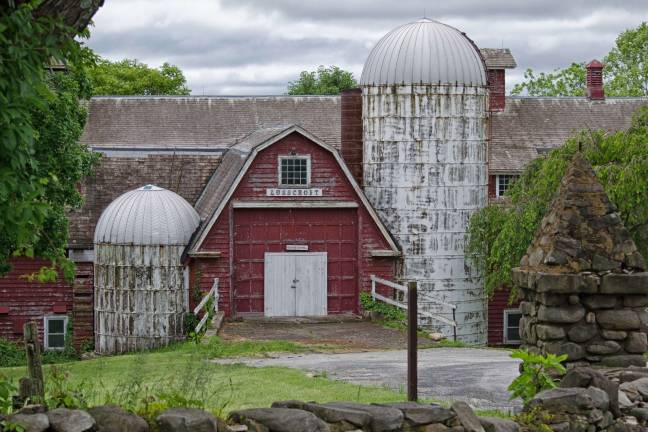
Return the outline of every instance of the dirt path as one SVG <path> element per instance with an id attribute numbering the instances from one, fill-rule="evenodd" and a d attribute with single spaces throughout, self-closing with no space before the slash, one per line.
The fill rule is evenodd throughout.
<path id="1" fill-rule="evenodd" d="M 393 350 L 406 348 L 406 335 L 404 331 L 385 327 L 377 323 L 350 318 L 338 318 L 330 318 L 314 320 L 302 318 L 295 318 L 283 320 L 267 319 L 248 320 L 237 322 L 225 322 L 218 335 L 225 340 L 284 340 L 307 344 L 327 344 L 339 346 L 339 351 Z M 419 336 L 419 347 L 426 347 L 434 344 L 429 339 Z"/>

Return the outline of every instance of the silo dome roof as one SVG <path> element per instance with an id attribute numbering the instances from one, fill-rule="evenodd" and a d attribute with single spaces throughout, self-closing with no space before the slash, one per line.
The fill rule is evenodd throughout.
<path id="1" fill-rule="evenodd" d="M 485 67 L 478 49 L 468 37 L 455 28 L 437 21 L 425 18 L 420 20 L 397 27 L 380 39 L 369 55 L 365 63 L 360 81 L 361 86 L 376 85 L 409 84 L 452 84 L 482 86 L 487 85 Z"/>
<path id="2" fill-rule="evenodd" d="M 100 217 L 95 230 L 94 243 L 130 244 L 139 245 L 186 245 L 200 221 L 198 214 L 188 202 L 176 193 L 153 185 L 147 185 L 125 193 L 109 204 Z"/>

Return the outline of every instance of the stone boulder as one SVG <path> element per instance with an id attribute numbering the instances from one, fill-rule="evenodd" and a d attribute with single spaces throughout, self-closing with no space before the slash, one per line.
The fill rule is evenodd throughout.
<path id="1" fill-rule="evenodd" d="M 606 392 L 595 387 L 581 388 L 572 387 L 566 388 L 561 387 L 540 392 L 530 401 L 526 408 L 530 409 L 536 407 L 547 410 L 553 413 L 559 413 L 578 414 L 587 413 L 595 408 L 604 411 L 608 411 L 610 401 Z"/>
<path id="2" fill-rule="evenodd" d="M 640 332 L 630 332 L 625 343 L 625 350 L 630 353 L 639 353 L 644 354 L 648 349 L 648 342 L 646 333 Z"/>
<path id="3" fill-rule="evenodd" d="M 46 413 L 50 425 L 50 429 L 54 432 L 87 432 L 96 430 L 96 424 L 91 415 L 84 411 L 64 408 L 57 408 Z"/>
<path id="4" fill-rule="evenodd" d="M 126 411 L 116 405 L 107 405 L 90 408 L 88 412 L 94 419 L 96 423 L 98 432 L 149 432 L 149 426 L 145 420 L 132 413 Z"/>
<path id="5" fill-rule="evenodd" d="M 518 424 L 511 420 L 494 417 L 479 417 L 479 421 L 486 432 L 519 432 L 520 428 Z"/>
<path id="6" fill-rule="evenodd" d="M 46 414 L 42 413 L 36 413 L 30 414 L 18 413 L 12 415 L 8 417 L 8 422 L 21 426 L 25 432 L 44 432 L 48 430 L 50 426 L 49 420 Z"/>
<path id="7" fill-rule="evenodd" d="M 312 413 L 304 410 L 291 408 L 260 408 L 258 409 L 249 409 L 234 411 L 230 414 L 230 418 L 237 423 L 246 424 L 254 429 L 257 425 L 261 425 L 273 432 L 330 432 L 329 425 Z"/>
<path id="8" fill-rule="evenodd" d="M 619 401 L 619 384 L 613 381 L 599 371 L 588 367 L 582 367 L 569 370 L 561 380 L 559 386 L 563 388 L 577 387 L 582 388 L 594 387 L 605 391 L 608 396 L 609 402 L 609 409 L 616 417 L 620 416 Z"/>
<path id="9" fill-rule="evenodd" d="M 415 402 L 396 402 L 398 403 L 380 404 L 376 404 L 377 406 L 381 406 L 398 409 L 403 413 L 406 423 L 412 427 L 421 426 L 438 423 L 444 423 L 454 418 L 456 414 L 451 410 L 435 404 L 429 405 L 420 404 Z"/>
<path id="10" fill-rule="evenodd" d="M 171 408 L 160 414 L 156 419 L 157 424 L 160 432 L 218 432 L 218 423 L 216 417 L 209 413 L 199 409 L 193 408 Z"/>
<path id="11" fill-rule="evenodd" d="M 370 414 L 360 410 L 322 405 L 314 403 L 307 403 L 299 401 L 280 401 L 272 403 L 272 408 L 288 408 L 304 410 L 311 412 L 321 419 L 328 423 L 335 424 L 344 427 L 347 425 L 351 425 L 357 428 L 363 428 L 371 424 L 372 418 Z"/>
<path id="12" fill-rule="evenodd" d="M 402 426 L 404 418 L 404 413 L 397 409 L 383 406 L 371 405 L 364 405 L 359 403 L 349 402 L 330 402 L 322 405 L 327 406 L 362 411 L 371 416 L 371 430 L 374 432 L 386 432 L 399 430 Z"/>
<path id="13" fill-rule="evenodd" d="M 455 413 L 459 422 L 466 432 L 485 432 L 485 430 L 481 423 L 479 419 L 474 413 L 471 407 L 466 403 L 462 401 L 458 401 L 453 403 L 451 408 Z"/>

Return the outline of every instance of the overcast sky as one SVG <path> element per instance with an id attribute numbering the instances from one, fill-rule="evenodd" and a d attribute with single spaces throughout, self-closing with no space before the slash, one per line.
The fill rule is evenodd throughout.
<path id="1" fill-rule="evenodd" d="M 480 47 L 511 47 L 519 68 L 507 72 L 507 88 L 521 80 L 525 68 L 548 71 L 577 62 L 603 57 L 613 45 L 618 33 L 648 20 L 648 0 L 454 0 L 450 1 L 404 0 L 108 0 L 95 16 L 89 45 L 101 56 L 111 59 L 135 58 L 156 68 L 165 61 L 180 66 L 194 95 L 252 95 L 285 93 L 287 82 L 297 78 L 301 70 L 313 70 L 319 65 L 337 65 L 352 72 L 359 79 L 364 62 L 370 50 L 383 35 L 396 26 L 426 16 L 451 25 L 467 33 Z"/>

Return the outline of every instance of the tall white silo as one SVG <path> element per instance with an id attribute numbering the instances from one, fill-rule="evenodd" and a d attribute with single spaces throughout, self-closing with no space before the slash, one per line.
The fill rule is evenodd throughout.
<path id="1" fill-rule="evenodd" d="M 363 105 L 364 182 L 366 195 L 402 246 L 404 255 L 400 277 L 403 281 L 418 281 L 419 292 L 456 305 L 457 337 L 464 342 L 481 344 L 486 342 L 486 309 L 482 278 L 464 257 L 464 247 L 468 221 L 474 211 L 487 204 L 487 80 L 483 59 L 474 43 L 456 28 L 428 19 L 423 19 L 396 28 L 383 37 L 372 50 L 365 64 L 361 78 Z M 428 302 L 423 297 L 419 299 L 419 311 L 429 311 L 452 319 L 451 309 Z M 420 324 L 427 328 L 437 329 L 450 337 L 453 333 L 452 327 L 419 315 Z"/>
<path id="2" fill-rule="evenodd" d="M 190 204 L 174 192 L 151 185 L 147 185 L 119 196 L 103 212 L 96 226 L 94 239 L 95 247 L 95 351 L 104 354 L 111 354 L 160 347 L 183 338 L 183 322 L 187 307 L 188 291 L 183 274 L 182 253 L 199 222 L 199 216 Z"/>

